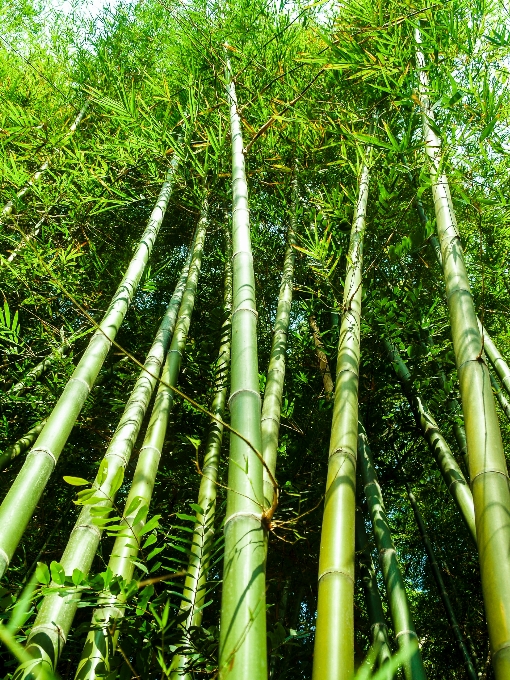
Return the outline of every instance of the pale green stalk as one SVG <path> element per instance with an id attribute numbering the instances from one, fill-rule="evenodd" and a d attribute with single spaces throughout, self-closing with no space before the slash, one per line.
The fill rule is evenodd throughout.
<path id="1" fill-rule="evenodd" d="M 226 77 L 231 127 L 233 208 L 232 212 L 233 246 L 233 302 L 232 325 L 230 411 L 232 428 L 244 436 L 251 446 L 231 432 L 226 518 L 224 527 L 225 543 L 223 581 L 220 624 L 219 669 L 220 680 L 267 680 L 265 576 L 266 531 L 263 522 L 263 463 L 253 449 L 260 453 L 262 449 L 261 430 L 261 403 L 259 390 L 257 344 L 257 315 L 255 299 L 255 283 L 251 245 L 247 188 L 241 126 L 231 68 L 227 58 Z"/>
<path id="2" fill-rule="evenodd" d="M 174 330 L 177 316 L 185 288 L 194 295 L 198 278 L 205 235 L 206 221 L 201 219 L 195 240 L 189 274 L 186 281 L 187 262 L 180 278 L 150 351 L 128 401 L 116 431 L 111 440 L 96 478 L 93 484 L 95 503 L 85 504 L 77 520 L 60 562 L 66 575 L 72 575 L 77 568 L 85 577 L 89 571 L 101 538 L 102 523 L 94 520 L 97 515 L 97 508 L 110 508 L 113 504 L 116 493 L 121 486 L 124 470 L 128 463 L 154 389 L 157 383 Z M 79 593 L 61 597 L 57 592 L 45 597 L 28 638 L 27 647 L 33 655 L 41 658 L 41 662 L 54 669 L 71 628 L 79 599 Z M 30 678 L 21 666 L 14 676 L 17 680 Z M 169 349 L 174 353 L 179 350 Z"/>
<path id="3" fill-rule="evenodd" d="M 351 233 L 343 298 L 343 312 L 338 347 L 337 370 L 326 489 L 319 562 L 317 615 L 312 680 L 351 680 L 354 674 L 354 601 L 356 456 L 358 431 L 358 397 L 363 250 L 369 183 L 369 160 L 372 150 L 367 150 L 367 156 L 363 159 L 358 196 Z"/>
<path id="4" fill-rule="evenodd" d="M 385 618 L 377 582 L 377 578 L 366 531 L 364 518 L 361 509 L 357 507 L 355 528 L 356 536 L 356 548 L 358 555 L 360 578 L 362 583 L 370 626 L 372 647 L 377 653 L 376 660 L 377 666 L 380 667 L 389 661 L 392 655 Z"/>
<path id="5" fill-rule="evenodd" d="M 141 546 L 146 517 L 140 510 L 149 507 L 166 434 L 169 418 L 174 402 L 174 392 L 166 385 L 176 386 L 193 311 L 207 223 L 207 214 L 204 208 L 198 227 L 189 275 L 184 270 L 179 285 L 182 294 L 182 285 L 186 285 L 179 308 L 175 329 L 161 376 L 163 382 L 159 386 L 150 420 L 139 455 L 130 490 L 125 505 L 122 522 L 127 528 L 116 539 L 108 565 L 112 573 L 128 581 L 132 579 L 136 560 Z M 116 630 L 116 622 L 124 616 L 125 606 L 123 598 L 110 595 L 101 598 L 99 602 L 101 606 L 94 610 L 91 629 L 88 634 L 75 677 L 79 680 L 98 678 L 109 672 L 112 658 L 117 644 L 118 634 L 111 635 L 110 629 Z"/>
<path id="6" fill-rule="evenodd" d="M 16 197 L 19 199 L 26 195 L 30 190 L 44 174 L 47 170 L 49 168 L 51 159 L 47 159 L 34 174 L 24 187 L 17 192 Z M 74 133 L 81 122 L 91 101 L 87 100 L 67 132 L 62 141 L 66 140 Z M 12 214 L 14 207 L 14 202 L 10 199 L 3 208 L 0 214 L 0 219 L 10 216 Z M 12 257 L 8 259 L 10 261 L 15 258 Z"/>
<path id="7" fill-rule="evenodd" d="M 218 469 L 223 435 L 223 424 L 211 418 L 206 445 L 198 498 L 198 505 L 204 512 L 197 512 L 187 572 L 183 592 L 184 598 L 181 603 L 181 613 L 187 613 L 185 621 L 181 624 L 184 630 L 183 643 L 184 650 L 174 656 L 171 666 L 171 680 L 192 680 L 188 668 L 191 660 L 185 651 L 188 646 L 188 630 L 201 625 L 206 593 L 207 576 L 214 535 L 214 521 L 215 517 Z M 216 366 L 215 382 L 216 388 L 210 411 L 223 420 L 228 390 L 228 375 L 230 360 L 232 294 L 231 237 L 227 231 L 226 265 L 224 295 L 224 309 L 226 316 L 223 326 L 218 360 Z"/>
<path id="8" fill-rule="evenodd" d="M 359 422 L 358 452 L 359 462 L 375 538 L 381 569 L 386 587 L 390 611 L 395 635 L 399 648 L 403 653 L 411 648 L 417 637 L 405 588 L 405 583 L 400 569 L 387 518 L 381 491 L 374 466 L 366 434 L 362 425 Z M 404 665 L 404 673 L 406 680 L 427 680 L 419 649 L 415 648 L 412 652 Z"/>
<path id="9" fill-rule="evenodd" d="M 95 382 L 99 372 L 129 307 L 144 271 L 160 228 L 172 190 L 172 182 L 177 166 L 177 155 L 169 170 L 146 229 L 137 247 L 123 279 L 98 329 L 92 337 L 87 348 L 48 419 L 17 477 L 0 507 L 0 577 L 4 574 L 51 475 L 78 416 Z"/>
<path id="10" fill-rule="evenodd" d="M 437 562 L 433 548 L 427 533 L 426 526 L 415 497 L 409 485 L 406 484 L 407 492 L 424 546 L 429 559 L 431 569 L 444 607 L 453 633 L 460 650 L 469 680 L 478 680 L 478 675 L 476 672 L 455 614 L 445 587 L 439 566 Z"/>
<path id="11" fill-rule="evenodd" d="M 453 341 L 459 379 L 469 457 L 469 469 L 475 509 L 476 529 L 483 594 L 489 633 L 492 663 L 497 680 L 507 680 L 510 676 L 510 498 L 506 461 L 488 369 L 482 357 L 483 347 L 463 254 L 446 176 L 442 169 L 441 139 L 429 123 L 434 115 L 429 98 L 429 86 L 425 60 L 421 47 L 421 34 L 417 27 L 415 34 L 417 46 L 416 58 L 418 70 L 425 150 L 430 162 L 430 172 L 438 235 L 440 242 Z"/>
<path id="12" fill-rule="evenodd" d="M 287 237 L 287 246 L 284 259 L 283 274 L 280 288 L 269 364 L 262 408 L 261 422 L 262 438 L 262 453 L 267 469 L 264 467 L 264 495 L 266 506 L 272 507 L 274 496 L 277 492 L 269 475 L 268 469 L 274 480 L 275 475 L 280 424 L 281 407 L 284 382 L 288 332 L 292 299 L 294 274 L 296 219 L 296 214 L 298 195 L 297 179 L 293 179 L 293 199 L 289 227 Z"/>
<path id="13" fill-rule="evenodd" d="M 476 546 L 476 537 L 475 514 L 472 494 L 461 470 L 428 407 L 414 388 L 410 372 L 397 349 L 389 340 L 385 339 L 384 344 L 412 410 L 417 424 L 428 446 L 436 461 L 445 483 Z"/>

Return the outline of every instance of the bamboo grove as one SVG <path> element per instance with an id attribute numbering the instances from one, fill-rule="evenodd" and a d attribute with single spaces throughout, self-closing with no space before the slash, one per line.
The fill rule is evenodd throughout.
<path id="1" fill-rule="evenodd" d="M 0 346 L 3 380 L 0 396 L 0 668 L 4 679 L 180 678 L 358 680 L 507 679 L 510 675 L 510 501 L 507 461 L 510 439 L 510 337 L 505 319 L 510 314 L 509 73 L 510 24 L 506 7 L 497 0 L 454 0 L 430 6 L 413 0 L 300 3 L 157 0 L 57 4 L 7 1 L 0 9 Z"/>

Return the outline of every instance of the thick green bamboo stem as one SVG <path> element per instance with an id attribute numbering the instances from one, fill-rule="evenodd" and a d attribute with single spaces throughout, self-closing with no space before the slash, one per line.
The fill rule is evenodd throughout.
<path id="1" fill-rule="evenodd" d="M 16 198 L 19 199 L 26 195 L 30 190 L 44 174 L 49 167 L 51 158 L 44 162 L 38 170 L 34 174 L 24 187 L 17 192 Z M 76 130 L 80 124 L 88 108 L 91 101 L 87 100 L 67 132 L 63 139 L 63 141 L 69 138 Z M 0 219 L 10 216 L 14 209 L 14 201 L 10 200 L 4 206 L 0 214 Z"/>
<path id="2" fill-rule="evenodd" d="M 257 316 L 255 298 L 255 283 L 251 245 L 247 186 L 241 127 L 232 72 L 227 58 L 226 78 L 231 128 L 233 209 L 232 213 L 233 245 L 233 299 L 231 365 L 231 395 L 229 401 L 232 427 L 243 435 L 252 446 L 231 433 L 226 517 L 225 522 L 225 552 L 220 626 L 219 665 L 219 680 L 267 680 L 265 579 L 266 530 L 263 522 L 263 464 L 253 449 L 260 453 L 262 449 L 261 430 L 261 407 L 258 374 L 257 333 Z"/>
<path id="3" fill-rule="evenodd" d="M 471 659 L 469 652 L 445 587 L 441 572 L 434 553 L 432 545 L 428 536 L 426 526 L 415 497 L 409 485 L 406 484 L 407 492 L 415 517 L 418 528 L 427 554 L 429 559 L 430 565 L 437 587 L 438 591 L 444 607 L 455 638 L 462 656 L 467 675 L 472 680 L 478 680 L 478 676 Z"/>
<path id="4" fill-rule="evenodd" d="M 354 674 L 354 598 L 356 457 L 358 428 L 358 396 L 362 283 L 363 246 L 369 185 L 369 159 L 371 151 L 367 150 L 359 180 L 359 191 L 351 233 L 344 290 L 342 319 L 338 347 L 337 370 L 324 511 L 321 536 L 318 583 L 318 598 L 313 670 L 313 680 L 351 680 Z"/>
<path id="5" fill-rule="evenodd" d="M 417 637 L 405 588 L 405 583 L 400 569 L 387 518 L 381 491 L 374 466 L 366 434 L 360 422 L 359 424 L 358 451 L 359 462 L 380 562 L 381 569 L 385 583 L 393 626 L 398 645 L 401 650 L 408 650 L 413 641 Z M 426 676 L 419 649 L 416 649 L 404 665 L 404 673 L 406 680 L 425 680 Z"/>
<path id="6" fill-rule="evenodd" d="M 488 625 L 492 659 L 496 680 L 507 680 L 510 676 L 510 525 L 510 497 L 507 467 L 488 369 L 482 357 L 483 347 L 459 235 L 457 229 L 447 178 L 442 169 L 441 140 L 429 122 L 434 116 L 429 99 L 429 86 L 425 60 L 421 47 L 421 34 L 417 27 L 415 34 L 417 45 L 416 57 L 419 74 L 425 149 L 430 162 L 430 171 L 438 234 L 441 248 L 452 334 L 460 386 L 469 456 L 469 467 L 475 510 L 477 537 L 483 593 Z"/>
<path id="7" fill-rule="evenodd" d="M 12 395 L 19 395 L 25 392 L 31 384 L 40 379 L 51 367 L 55 363 L 70 352 L 71 346 L 69 343 L 64 343 L 50 355 L 46 357 L 38 364 L 27 373 L 23 379 L 11 387 L 7 394 Z"/>
<path id="8" fill-rule="evenodd" d="M 133 524 L 142 506 L 149 507 L 160 460 L 170 415 L 174 402 L 174 393 L 167 385 L 176 386 L 189 329 L 198 280 L 201 256 L 207 223 L 207 217 L 205 211 L 202 216 L 197 234 L 191 267 L 180 306 L 174 333 L 161 375 L 163 382 L 159 386 L 150 420 L 140 453 L 123 514 L 127 531 L 116 539 L 108 565 L 113 573 L 129 581 L 133 577 L 134 563 L 141 546 L 141 532 L 145 525 L 145 516 Z M 116 621 L 124 615 L 124 603 L 122 598 L 111 596 L 100 599 L 100 606 L 93 612 L 92 625 L 87 637 L 81 659 L 75 676 L 77 680 L 92 680 L 110 672 L 111 659 L 115 651 L 118 635 L 111 635 L 110 630 L 115 628 Z M 180 283 L 181 294 L 187 272 L 183 271 Z"/>
<path id="9" fill-rule="evenodd" d="M 98 507 L 111 508 L 122 479 L 124 469 L 128 463 L 173 335 L 179 310 L 185 319 L 180 324 L 189 323 L 199 273 L 207 220 L 201 219 L 194 245 L 190 270 L 186 280 L 187 263 L 183 271 L 140 375 L 134 387 L 118 426 L 103 459 L 107 463 L 103 473 L 102 465 L 93 485 L 97 502 L 83 506 L 60 562 L 66 575 L 72 575 L 76 568 L 84 574 L 88 574 L 101 537 L 101 528 L 94 523 L 95 511 Z M 79 599 L 79 592 L 63 597 L 56 593 L 45 597 L 27 641 L 27 649 L 43 664 L 54 670 L 72 624 Z M 15 675 L 16 680 L 28 679 L 33 671 L 32 667 L 20 667 Z M 170 352 L 177 353 L 180 361 L 179 350 L 170 347 Z"/>
<path id="10" fill-rule="evenodd" d="M 5 449 L 5 450 L 0 456 L 0 470 L 2 470 L 8 466 L 13 460 L 24 453 L 33 445 L 46 423 L 47 419 L 45 418 L 34 426 L 24 435 L 13 444 Z"/>
<path id="11" fill-rule="evenodd" d="M 269 470 L 274 480 L 275 475 L 280 424 L 281 407 L 285 375 L 287 342 L 293 290 L 296 232 L 298 190 L 297 179 L 293 179 L 293 195 L 291 212 L 283 270 L 273 334 L 271 352 L 262 407 L 261 423 L 262 435 L 262 454 L 268 469 L 264 467 L 264 495 L 266 507 L 271 507 L 276 491 L 268 473 Z"/>
<path id="12" fill-rule="evenodd" d="M 476 531 L 474 505 L 471 491 L 450 449 L 429 409 L 414 388 L 410 372 L 395 346 L 388 339 L 384 339 L 385 346 L 412 410 L 417 424 L 420 429 L 427 444 L 436 461 L 448 489 L 458 509 L 476 546 Z"/>
<path id="13" fill-rule="evenodd" d="M 218 469 L 223 435 L 223 425 L 211 418 L 206 445 L 197 505 L 205 512 L 198 512 L 192 540 L 190 557 L 183 592 L 185 598 L 181 603 L 181 612 L 188 614 L 182 625 L 184 630 L 183 647 L 187 646 L 189 628 L 201 625 L 206 593 L 207 576 L 214 535 L 214 526 L 216 503 Z M 224 297 L 224 309 L 226 316 L 222 331 L 222 335 L 215 376 L 215 392 L 210 411 L 223 420 L 228 392 L 228 377 L 230 361 L 232 289 L 231 237 L 228 233 L 227 243 Z M 192 676 L 187 669 L 191 659 L 185 653 L 174 655 L 171 666 L 171 680 L 191 680 Z"/>
<path id="14" fill-rule="evenodd" d="M 391 650 L 385 618 L 378 586 L 376 574 L 365 526 L 363 512 L 357 507 L 355 526 L 356 544 L 360 573 L 360 577 L 363 587 L 370 626 L 372 645 L 377 652 L 376 664 L 379 668 L 391 658 Z"/>
<path id="15" fill-rule="evenodd" d="M 500 406 L 508 420 L 510 420 L 510 403 L 504 394 L 501 386 L 495 377 L 494 377 L 491 372 L 490 376 L 491 384 L 495 395 L 499 402 Z"/>
<path id="16" fill-rule="evenodd" d="M 84 403 L 90 392 L 132 300 L 144 271 L 160 228 L 171 195 L 173 178 L 177 165 L 177 155 L 169 170 L 148 224 L 124 277 L 105 315 L 59 399 L 12 486 L 0 507 L 0 577 L 4 574 L 50 477 Z"/>

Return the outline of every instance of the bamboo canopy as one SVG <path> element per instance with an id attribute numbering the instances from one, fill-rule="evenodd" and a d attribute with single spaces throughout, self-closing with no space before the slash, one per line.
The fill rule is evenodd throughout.
<path id="1" fill-rule="evenodd" d="M 508 80 L 508 18 L 502 5 L 455 0 L 437 5 L 360 0 L 326 5 L 240 0 L 219 5 L 195 2 L 46 3 L 8 1 L 0 11 L 0 207 L 7 205 L 0 238 L 0 664 L 6 678 L 91 679 L 351 680 L 505 678 L 510 674 L 510 502 L 506 456 L 510 443 L 508 378 L 510 107 Z M 86 98 L 89 109 L 68 129 Z"/>

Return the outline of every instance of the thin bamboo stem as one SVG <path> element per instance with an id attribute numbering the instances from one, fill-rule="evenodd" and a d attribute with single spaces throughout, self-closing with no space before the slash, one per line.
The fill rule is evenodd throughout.
<path id="1" fill-rule="evenodd" d="M 317 616 L 312 679 L 317 680 L 351 680 L 354 674 L 354 598 L 356 457 L 358 429 L 358 396 L 362 286 L 363 240 L 365 229 L 370 174 L 369 167 L 371 150 L 367 150 L 362 163 L 358 196 L 351 233 L 344 290 L 342 320 L 339 339 L 335 395 L 328 464 L 328 469 L 319 561 Z"/>
<path id="2" fill-rule="evenodd" d="M 497 399 L 502 410 L 509 421 L 510 421 L 510 403 L 503 392 L 502 387 L 494 376 L 490 372 L 490 378 L 493 391 Z"/>
<path id="3" fill-rule="evenodd" d="M 506 361 L 497 348 L 494 342 L 478 318 L 478 327 L 482 336 L 484 350 L 507 394 L 510 395 L 510 369 Z"/>
<path id="4" fill-rule="evenodd" d="M 224 529 L 225 537 L 225 551 L 220 626 L 219 669 L 220 680 L 265 680 L 267 676 L 265 578 L 266 530 L 262 519 L 263 499 L 263 464 L 251 447 L 231 432 L 226 516 Z M 247 186 L 241 127 L 236 95 L 230 64 L 227 57 L 226 70 L 227 97 L 230 107 L 230 123 L 232 147 L 232 181 L 233 203 L 232 217 L 233 243 L 233 299 L 231 365 L 231 394 L 229 401 L 232 427 L 243 435 L 257 451 L 261 450 L 261 407 L 258 374 L 257 335 L 257 317 L 255 297 L 255 283 L 251 245 Z"/>
<path id="5" fill-rule="evenodd" d="M 144 271 L 160 228 L 171 195 L 173 178 L 177 167 L 177 156 L 175 156 L 147 226 L 121 283 L 114 296 L 98 330 L 93 335 L 86 350 L 72 375 L 19 473 L 0 507 L 0 577 L 4 574 L 51 475 L 78 416 L 95 382 L 99 372 L 129 307 Z"/>
<path id="6" fill-rule="evenodd" d="M 332 398 L 334 391 L 334 385 L 327 356 L 324 351 L 324 347 L 316 320 L 315 316 L 310 316 L 309 321 L 312 331 L 316 354 L 319 363 L 319 367 L 322 377 L 326 399 L 330 400 Z"/>
<path id="7" fill-rule="evenodd" d="M 444 607 L 453 633 L 462 656 L 467 675 L 472 680 L 478 680 L 478 675 L 475 669 L 470 655 L 448 595 L 432 545 L 427 533 L 425 522 L 420 512 L 418 504 L 409 484 L 406 484 L 407 493 L 415 516 L 416 521 L 430 564 L 440 597 Z"/>
<path id="8" fill-rule="evenodd" d="M 154 389 L 169 347 L 172 354 L 177 353 L 179 362 L 181 356 L 178 350 L 170 347 L 178 313 L 182 313 L 178 323 L 188 328 L 199 274 L 207 221 L 202 217 L 198 226 L 190 265 L 188 260 L 184 268 L 141 372 L 137 380 L 115 433 L 108 447 L 93 486 L 96 503 L 84 505 L 74 527 L 60 563 L 66 575 L 72 575 L 77 568 L 85 577 L 89 571 L 101 538 L 102 525 L 94 522 L 95 510 L 99 507 L 108 508 L 112 507 L 116 493 L 122 482 L 124 470 L 128 463 Z M 57 593 L 45 596 L 27 641 L 27 649 L 36 657 L 40 658 L 39 663 L 55 668 L 71 627 L 80 597 L 78 592 L 62 597 Z M 28 679 L 34 669 L 21 666 L 15 674 L 16 680 Z"/>
<path id="9" fill-rule="evenodd" d="M 366 434 L 362 425 L 359 422 L 358 457 L 375 538 L 378 551 L 381 569 L 385 583 L 393 626 L 398 645 L 401 650 L 409 650 L 410 646 L 417 637 L 405 588 L 405 583 L 400 569 L 387 518 L 381 491 Z M 404 664 L 404 673 L 406 680 L 427 680 L 419 649 L 415 650 Z"/>
<path id="10" fill-rule="evenodd" d="M 6 448 L 4 452 L 0 456 L 0 470 L 4 469 L 15 459 L 27 451 L 34 443 L 47 422 L 47 418 L 45 418 L 35 425 L 25 434 L 13 444 Z"/>
<path id="11" fill-rule="evenodd" d="M 192 676 L 189 671 L 190 657 L 186 652 L 190 628 L 201 625 L 206 594 L 207 575 L 214 536 L 214 524 L 215 518 L 218 470 L 223 436 L 223 425 L 211 419 L 206 443 L 204 460 L 198 498 L 198 505 L 204 512 L 198 512 L 191 545 L 191 552 L 183 592 L 184 598 L 180 610 L 182 614 L 188 613 L 182 625 L 184 631 L 183 642 L 184 650 L 174 656 L 171 666 L 170 680 L 191 680 Z M 228 392 L 228 377 L 230 361 L 232 294 L 232 264 L 231 260 L 232 250 L 230 233 L 226 229 L 227 239 L 224 292 L 224 310 L 226 318 L 223 324 L 219 353 L 215 374 L 215 392 L 210 411 L 223 420 Z"/>
<path id="12" fill-rule="evenodd" d="M 23 379 L 11 387 L 7 394 L 12 395 L 19 395 L 23 393 L 27 390 L 31 383 L 35 382 L 51 368 L 51 366 L 69 353 L 71 349 L 71 344 L 66 342 L 56 349 L 28 372 Z"/>
<path id="13" fill-rule="evenodd" d="M 287 246 L 284 259 L 283 272 L 279 295 L 272 341 L 272 345 L 262 408 L 261 422 L 262 438 L 262 454 L 268 469 L 264 468 L 264 496 L 266 507 L 271 507 L 277 492 L 267 470 L 275 478 L 282 401 L 285 373 L 287 343 L 293 290 L 295 252 L 298 190 L 297 177 L 293 181 L 293 195 L 290 221 L 287 236 Z"/>
<path id="14" fill-rule="evenodd" d="M 453 341 L 459 378 L 469 456 L 469 467 L 475 510 L 476 528 L 483 593 L 489 631 L 492 659 L 496 680 L 510 678 L 510 556 L 510 497 L 507 467 L 488 369 L 482 357 L 484 347 L 478 324 L 446 175 L 444 173 L 440 138 L 431 124 L 434 115 L 429 98 L 429 83 L 420 30 L 416 27 L 415 36 L 417 45 L 416 58 L 418 72 L 425 150 L 428 156 L 438 235 L 440 241 Z"/>
<path id="15" fill-rule="evenodd" d="M 412 410 L 418 427 L 419 427 L 428 446 L 435 459 L 447 487 L 476 546 L 476 537 L 475 514 L 472 494 L 463 474 L 437 424 L 425 403 L 414 388 L 410 372 L 397 349 L 389 340 L 385 339 L 384 344 Z"/>
<path id="16" fill-rule="evenodd" d="M 360 573 L 370 625 L 370 629 L 372 641 L 372 646 L 377 652 L 376 663 L 379 668 L 389 661 L 392 655 L 389 640 L 388 632 L 378 586 L 376 574 L 365 526 L 365 521 L 361 509 L 357 507 L 355 524 L 356 544 Z"/>

